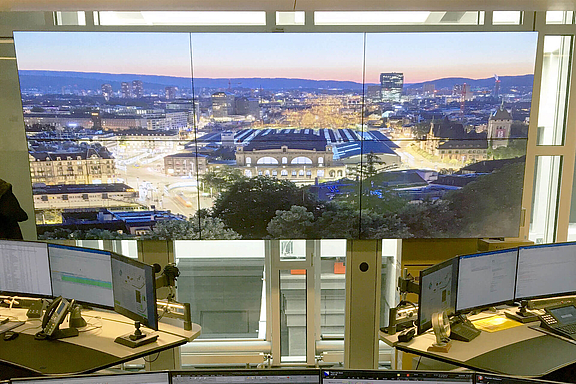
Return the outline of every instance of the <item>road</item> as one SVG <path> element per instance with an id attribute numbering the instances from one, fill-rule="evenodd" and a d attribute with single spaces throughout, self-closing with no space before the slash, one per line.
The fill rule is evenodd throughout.
<path id="1" fill-rule="evenodd" d="M 210 208 L 213 204 L 213 199 L 209 196 L 198 196 L 197 188 L 193 186 L 172 189 L 166 192 L 166 187 L 171 184 L 184 181 L 195 181 L 195 179 L 186 179 L 168 176 L 162 173 L 162 160 L 158 160 L 143 166 L 126 165 L 126 171 L 118 171 L 118 177 L 125 180 L 124 182 L 128 185 L 139 191 L 146 190 L 147 198 L 140 203 L 148 206 L 155 205 L 157 209 L 169 210 L 174 213 L 178 213 L 187 216 L 193 215 L 198 209 L 198 205 L 202 208 Z"/>

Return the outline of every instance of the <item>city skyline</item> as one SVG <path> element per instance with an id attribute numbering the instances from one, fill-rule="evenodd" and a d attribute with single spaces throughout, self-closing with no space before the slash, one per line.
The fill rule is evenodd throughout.
<path id="1" fill-rule="evenodd" d="M 19 70 L 73 71 L 99 73 L 154 75 L 184 77 L 209 78 L 284 78 L 362 82 L 364 33 L 307 34 L 153 33 L 48 32 L 17 32 L 15 38 Z M 487 78 L 496 74 L 500 76 L 533 74 L 536 43 L 536 34 L 528 32 L 466 33 L 366 33 L 366 83 L 377 83 L 380 72 L 403 72 L 406 84 L 430 81 L 445 77 Z M 61 54 L 54 55 L 55 50 Z"/>

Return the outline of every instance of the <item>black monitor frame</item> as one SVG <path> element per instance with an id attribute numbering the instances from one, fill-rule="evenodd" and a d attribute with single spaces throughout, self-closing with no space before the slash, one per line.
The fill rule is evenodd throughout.
<path id="1" fill-rule="evenodd" d="M 170 372 L 166 370 L 161 370 L 159 371 L 146 371 L 125 373 L 103 374 L 102 373 L 96 374 L 85 374 L 64 376 L 46 376 L 23 378 L 17 378 L 11 379 L 10 383 L 19 383 L 24 384 L 31 381 L 43 381 L 50 382 L 50 380 L 54 380 L 65 381 L 68 377 L 71 381 L 75 379 L 90 378 L 110 378 L 124 376 L 134 376 L 136 377 L 144 375 L 148 375 L 165 373 L 167 381 L 165 382 L 168 384 L 170 383 Z M 1 380 L 0 383 L 4 383 Z"/>
<path id="2" fill-rule="evenodd" d="M 455 299 L 457 288 L 458 264 L 458 257 L 454 257 L 440 263 L 430 267 L 421 271 L 419 275 L 419 296 L 418 309 L 417 330 L 419 335 L 426 331 L 432 327 L 431 321 L 425 322 L 427 323 L 422 323 L 422 302 L 423 294 L 422 296 L 423 286 L 423 279 L 428 275 L 446 267 L 452 264 L 452 287 L 454 290 L 453 294 Z M 448 315 L 452 315 L 455 314 L 455 301 L 454 304 L 454 308 L 450 308 L 453 310 L 448 312 Z"/>
<path id="3" fill-rule="evenodd" d="M 520 263 L 520 254 L 522 249 L 545 248 L 557 247 L 568 246 L 576 246 L 576 242 L 564 242 L 562 243 L 555 243 L 535 245 L 528 246 L 518 247 L 518 255 L 516 271 L 515 290 L 514 299 L 517 303 L 523 300 L 528 300 L 546 298 L 554 297 L 559 296 L 576 295 L 576 289 L 572 291 L 569 291 L 552 293 L 522 297 L 517 297 L 518 270 Z"/>
<path id="4" fill-rule="evenodd" d="M 453 380 L 456 384 L 460 378 L 462 382 L 474 383 L 475 376 L 473 372 L 456 372 L 434 371 L 402 370 L 363 370 L 341 369 L 336 368 L 334 369 L 322 369 L 321 374 L 322 380 L 329 378 L 335 379 L 350 380 L 356 379 L 365 380 L 401 380 L 406 382 L 415 381 L 421 384 L 426 383 L 422 379 L 428 378 L 435 379 Z M 338 377 L 331 377 L 331 372 Z"/>
<path id="5" fill-rule="evenodd" d="M 321 384 L 322 377 L 321 376 L 321 370 L 316 368 L 310 369 L 275 368 L 263 370 L 261 369 L 238 369 L 194 370 L 175 370 L 170 372 L 171 383 L 173 383 L 173 377 L 178 375 L 191 376 L 220 376 L 224 377 L 229 376 L 269 376 L 296 375 L 309 376 L 318 375 L 318 383 Z"/>
<path id="6" fill-rule="evenodd" d="M 456 295 L 455 310 L 457 315 L 466 313 L 475 310 L 484 309 L 491 306 L 495 306 L 503 304 L 508 304 L 513 305 L 515 298 L 515 294 L 516 278 L 518 263 L 518 248 L 510 248 L 508 249 L 496 250 L 479 253 L 463 255 L 458 256 L 458 264 L 456 286 Z M 503 253 L 508 253 L 512 251 L 516 251 L 516 260 L 514 274 L 514 283 L 512 295 L 509 300 L 503 300 L 495 302 L 492 302 L 481 305 L 460 309 L 458 311 L 458 290 L 459 286 L 458 284 L 461 270 L 460 265 L 462 258 L 475 257 L 480 257 L 484 255 L 491 255 Z"/>
<path id="7" fill-rule="evenodd" d="M 93 252 L 102 254 L 106 254 L 110 256 L 110 269 L 111 267 L 112 252 L 104 250 L 75 246 L 69 245 L 53 244 L 49 243 L 48 246 L 48 255 L 50 261 L 50 251 L 51 247 L 60 248 L 72 249 L 76 249 L 80 250 L 84 252 Z M 105 309 L 114 310 L 114 306 L 109 306 L 84 300 L 80 300 L 75 297 L 65 297 L 68 299 L 75 299 L 76 303 L 81 304 L 84 306 L 100 308 Z M 52 265 L 50 265 L 50 273 L 52 288 L 53 296 L 56 297 L 54 293 L 54 285 L 52 279 Z M 113 291 L 112 294 L 113 297 Z"/>
<path id="8" fill-rule="evenodd" d="M 156 287 L 155 278 L 154 267 L 137 260 L 112 252 L 111 251 L 112 273 L 113 291 L 115 290 L 114 285 L 114 260 L 142 269 L 146 277 L 147 276 L 151 276 L 151 281 L 146 282 L 147 290 L 148 292 L 148 284 L 150 284 L 153 290 L 149 291 L 152 295 L 147 297 L 147 305 L 150 306 L 154 306 L 152 319 L 147 318 L 129 310 L 129 309 L 123 307 L 116 303 L 116 295 L 114 295 L 114 311 L 135 321 L 139 321 L 143 325 L 154 330 L 158 330 L 158 320 Z M 147 310 L 151 308 L 149 306 Z"/>
<path id="9" fill-rule="evenodd" d="M 53 294 L 52 289 L 51 274 L 50 261 L 48 253 L 48 243 L 39 241 L 18 240 L 12 239 L 0 239 L 0 241 L 7 241 L 11 242 L 41 244 L 46 247 L 46 254 L 48 261 L 48 270 L 50 282 L 50 288 L 51 294 L 42 294 L 26 292 L 12 291 L 0 290 L 0 296 L 23 296 L 33 298 L 45 298 L 49 299 L 54 297 Z"/>
<path id="10" fill-rule="evenodd" d="M 536 384 L 542 383 L 541 384 L 551 383 L 549 384 L 558 384 L 558 382 L 539 379 L 535 379 L 517 376 L 501 375 L 502 374 L 484 373 L 476 372 L 474 375 L 474 383 L 477 384 Z M 488 382 L 485 380 L 488 379 Z"/>

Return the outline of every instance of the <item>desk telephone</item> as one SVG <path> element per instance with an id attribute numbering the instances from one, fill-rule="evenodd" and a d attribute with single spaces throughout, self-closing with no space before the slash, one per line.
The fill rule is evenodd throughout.
<path id="1" fill-rule="evenodd" d="M 545 309 L 545 314 L 539 316 L 541 323 L 541 327 L 547 329 L 560 335 L 566 337 L 576 340 L 576 307 L 573 305 L 564 305 Z"/>
<path id="2" fill-rule="evenodd" d="M 74 306 L 75 300 L 69 302 L 61 296 L 56 298 L 55 298 L 46 311 L 42 320 L 42 331 L 38 332 L 35 337 L 37 339 L 57 339 L 75 336 L 79 334 L 76 328 L 59 329 L 59 325 L 63 322 L 66 316 Z"/>

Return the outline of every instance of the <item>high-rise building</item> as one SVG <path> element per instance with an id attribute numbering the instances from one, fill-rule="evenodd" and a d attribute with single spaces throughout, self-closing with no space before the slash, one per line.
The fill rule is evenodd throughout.
<path id="1" fill-rule="evenodd" d="M 227 117 L 233 115 L 234 111 L 234 95 L 223 92 L 217 92 L 211 95 L 212 107 L 212 114 L 214 118 L 222 118 Z"/>
<path id="2" fill-rule="evenodd" d="M 366 91 L 366 97 L 368 101 L 375 102 L 379 102 L 381 99 L 381 87 L 377 85 L 368 85 Z"/>
<path id="3" fill-rule="evenodd" d="M 392 72 L 392 73 L 380 73 L 381 99 L 383 101 L 400 101 L 403 88 L 403 84 L 404 78 L 403 73 Z"/>
<path id="4" fill-rule="evenodd" d="M 260 111 L 258 99 L 254 98 L 241 97 L 235 100 L 235 112 L 237 115 L 250 116 L 254 117 L 256 119 L 260 119 Z"/>
<path id="5" fill-rule="evenodd" d="M 433 83 L 424 83 L 422 86 L 422 92 L 426 95 L 432 96 L 435 92 L 435 84 Z"/>
<path id="6" fill-rule="evenodd" d="M 174 86 L 168 86 L 166 87 L 165 88 L 165 98 L 168 100 L 172 100 L 176 99 L 178 90 L 178 88 Z"/>
<path id="7" fill-rule="evenodd" d="M 471 85 L 469 84 L 464 83 L 462 84 L 458 84 L 454 85 L 452 92 L 452 96 L 455 98 L 459 99 L 462 101 L 469 101 L 473 99 L 473 94 L 471 90 Z"/>
<path id="8" fill-rule="evenodd" d="M 106 83 L 101 85 L 102 94 L 105 100 L 105 101 L 109 101 L 112 96 L 113 92 L 112 87 L 111 85 Z"/>
<path id="9" fill-rule="evenodd" d="M 143 82 L 139 80 L 136 80 L 132 81 L 132 97 L 135 98 L 141 98 L 143 95 Z"/>
<path id="10" fill-rule="evenodd" d="M 130 83 L 126 82 L 122 82 L 121 85 L 121 92 L 122 98 L 130 98 L 132 93 Z"/>

